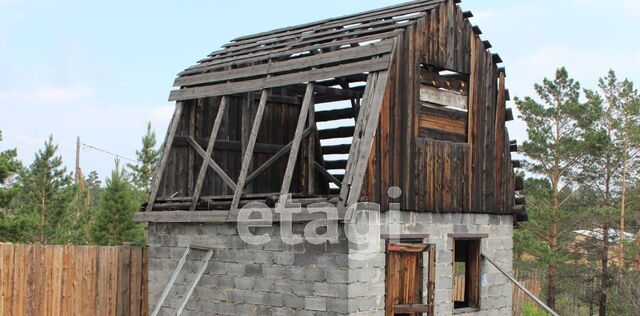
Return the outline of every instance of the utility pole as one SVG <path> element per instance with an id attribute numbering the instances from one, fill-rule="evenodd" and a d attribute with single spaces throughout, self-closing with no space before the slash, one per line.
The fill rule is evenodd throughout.
<path id="1" fill-rule="evenodd" d="M 80 166 L 80 138 L 78 135 L 76 145 L 76 158 L 75 177 L 75 181 L 76 185 L 79 185 L 81 180 L 80 177 L 81 177 Z"/>

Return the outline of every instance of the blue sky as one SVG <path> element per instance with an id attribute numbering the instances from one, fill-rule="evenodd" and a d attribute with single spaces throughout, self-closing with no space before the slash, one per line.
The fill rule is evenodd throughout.
<path id="1" fill-rule="evenodd" d="M 234 1 L 142 1 L 0 0 L 0 127 L 4 137 L 0 150 L 17 147 L 22 161 L 29 163 L 48 135 L 52 133 L 69 168 L 74 164 L 75 138 L 80 135 L 83 142 L 128 157 L 134 157 L 147 121 L 152 122 L 161 140 L 174 105 L 166 101 L 176 73 L 234 37 L 267 30 L 365 10 L 402 2 L 389 0 L 349 1 L 324 0 L 310 5 L 301 0 L 257 1 L 240 0 Z M 640 82 L 640 43 L 635 39 L 640 26 L 640 0 L 465 0 L 461 7 L 474 13 L 473 23 L 480 26 L 484 33 L 482 37 L 491 41 L 494 52 L 500 53 L 507 69 L 507 83 L 513 97 L 533 94 L 532 85 L 547 76 L 552 76 L 556 67 L 566 65 L 573 76 L 589 88 L 612 67 L 622 76 Z M 114 166 L 113 157 L 90 150 L 82 150 L 82 167 L 84 171 L 97 170 L 103 178 Z M 513 138 L 526 139 L 525 128 L 521 122 L 511 122 L 509 126 Z"/>

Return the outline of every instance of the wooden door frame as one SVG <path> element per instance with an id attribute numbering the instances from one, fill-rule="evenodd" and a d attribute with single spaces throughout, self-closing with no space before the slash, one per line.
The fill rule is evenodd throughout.
<path id="1" fill-rule="evenodd" d="M 414 315 L 426 315 L 430 316 L 434 315 L 435 273 L 435 253 L 436 245 L 428 243 L 428 235 L 412 234 L 406 234 L 404 235 L 394 236 L 382 235 L 386 242 L 385 251 L 385 310 L 387 314 L 392 316 L 399 313 Z M 421 299 L 424 295 L 424 280 L 425 276 L 424 271 L 424 252 L 428 254 L 427 289 L 427 304 L 410 304 L 396 305 L 389 309 L 387 305 L 388 281 L 390 251 L 403 252 L 419 252 L 423 253 L 420 261 L 421 275 L 421 279 L 419 291 Z"/>

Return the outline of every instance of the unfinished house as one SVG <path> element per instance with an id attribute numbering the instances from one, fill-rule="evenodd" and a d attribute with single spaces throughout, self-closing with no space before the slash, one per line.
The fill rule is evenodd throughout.
<path id="1" fill-rule="evenodd" d="M 504 122 L 512 119 L 512 111 L 504 106 L 509 98 L 499 55 L 489 52 L 490 44 L 480 38 L 481 31 L 468 20 L 473 14 L 463 11 L 456 0 L 422 0 L 237 38 L 178 74 L 169 98 L 177 103 L 148 201 L 134 219 L 148 223 L 149 259 L 149 309 L 153 314 L 228 315 L 511 315 L 512 284 L 497 268 L 509 273 L 512 269 L 513 226 L 526 218 L 523 200 L 515 195 L 523 181 L 513 175 L 518 162 L 510 159 L 517 146 L 510 139 Z M 359 218 L 348 210 L 359 202 L 380 206 L 378 250 L 363 249 L 347 235 L 347 225 L 371 229 L 370 216 Z M 269 225 L 251 228 L 252 234 L 269 236 L 269 241 L 258 245 L 246 243 L 239 232 L 238 214 L 248 205 L 266 205 Z M 323 219 L 339 223 L 337 241 L 319 243 L 311 239 L 292 244 L 286 240 L 308 232 L 309 223 Z M 278 206 L 301 205 L 301 211 L 287 219 L 277 211 Z M 319 205 L 336 208 L 337 218 L 328 218 L 311 210 Z M 281 233 L 286 226 L 293 235 Z"/>

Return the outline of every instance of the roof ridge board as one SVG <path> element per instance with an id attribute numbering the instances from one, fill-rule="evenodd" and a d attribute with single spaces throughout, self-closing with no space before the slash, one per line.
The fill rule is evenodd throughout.
<path id="1" fill-rule="evenodd" d="M 273 44 L 273 48 L 278 45 L 283 46 L 290 42 L 297 40 L 306 40 L 310 38 L 320 37 L 328 35 L 352 31 L 355 30 L 396 23 L 416 19 L 423 17 L 425 13 L 421 11 L 416 11 L 410 13 L 395 17 L 389 20 L 385 19 L 384 20 L 374 19 L 360 23 L 356 26 L 352 26 L 348 28 L 339 29 L 331 28 L 322 29 L 322 32 L 318 32 L 294 34 L 288 35 L 284 37 L 270 39 L 269 42 L 254 42 L 237 46 L 230 47 L 209 53 L 209 57 L 215 58 L 227 53 L 241 51 L 243 50 L 261 46 L 265 44 Z M 288 40 L 287 42 L 279 43 L 277 42 Z M 262 47 L 267 49 L 270 47 Z"/>
<path id="2" fill-rule="evenodd" d="M 376 15 L 360 16 L 347 20 L 340 21 L 342 23 L 325 24 L 318 27 L 305 29 L 294 32 L 286 33 L 275 36 L 268 36 L 260 40 L 260 42 L 267 41 L 273 41 L 277 42 L 280 38 L 295 38 L 308 31 L 315 32 L 329 30 L 346 24 L 344 23 L 364 23 L 378 20 L 396 16 L 401 16 L 424 11 L 428 11 L 435 8 L 440 4 L 429 4 L 419 3 L 421 4 L 408 9 L 402 8 L 396 11 L 391 11 L 383 13 L 379 13 Z M 249 42 L 237 43 L 243 45 L 250 43 L 258 44 L 258 41 L 247 41 Z M 209 54 L 208 57 L 212 57 L 222 50 L 218 50 Z M 235 46 L 228 46 L 225 48 L 230 48 Z"/>
<path id="3" fill-rule="evenodd" d="M 394 40 L 389 39 L 363 46 L 352 47 L 316 55 L 311 55 L 277 62 L 252 65 L 246 67 L 227 70 L 216 72 L 210 72 L 197 75 L 178 77 L 174 82 L 173 87 L 196 85 L 251 77 L 255 76 L 270 75 L 313 67 L 322 67 L 332 63 L 341 62 L 345 63 L 364 58 L 372 58 L 376 56 L 390 53 L 394 44 Z"/>
<path id="4" fill-rule="evenodd" d="M 416 4 L 429 3 L 440 3 L 447 0 L 417 0 L 384 7 L 337 17 L 329 18 L 321 20 L 297 25 L 273 29 L 273 30 L 238 37 L 232 40 L 232 42 L 236 42 L 249 39 L 253 39 L 267 35 L 272 35 L 289 31 L 300 30 L 298 29 L 309 27 L 309 26 L 318 25 L 326 23 L 350 18 L 368 14 L 376 13 L 403 7 L 407 6 L 411 6 Z"/>
<path id="5" fill-rule="evenodd" d="M 316 43 L 328 40 L 333 40 L 349 36 L 355 36 L 365 34 L 382 32 L 392 29 L 398 29 L 406 27 L 409 23 L 427 15 L 423 12 L 414 12 L 415 15 L 405 19 L 388 20 L 371 22 L 373 24 L 362 24 L 361 26 L 347 29 L 336 29 L 330 30 L 320 33 L 315 33 L 311 36 L 307 37 L 300 37 L 294 38 L 285 42 L 266 47 L 257 47 L 254 49 L 249 49 L 242 51 L 238 51 L 234 54 L 222 54 L 212 57 L 211 61 L 218 58 L 242 55 L 260 51 L 265 51 L 282 48 L 296 48 L 304 44 L 308 45 L 312 43 Z"/>
<path id="6" fill-rule="evenodd" d="M 222 60 L 216 60 L 193 65 L 178 74 L 179 76 L 183 75 L 196 74 L 216 68 L 230 66 L 242 63 L 256 62 L 282 56 L 287 54 L 291 54 L 308 51 L 310 48 L 299 48 L 295 49 L 285 49 L 275 52 L 267 52 L 269 51 L 260 52 L 250 56 L 237 56 Z M 402 29 L 396 29 L 394 31 L 366 36 L 355 39 L 347 39 L 336 42 L 320 44 L 313 47 L 312 49 L 319 49 L 339 45 L 347 45 L 352 43 L 356 40 L 361 41 L 382 40 L 392 38 L 405 31 Z"/>
<path id="7" fill-rule="evenodd" d="M 169 101 L 175 101 L 239 93 L 286 86 L 307 81 L 313 81 L 365 72 L 370 72 L 388 69 L 393 53 L 393 52 L 378 58 L 370 59 L 333 66 L 274 76 L 235 82 L 201 86 L 190 88 L 177 89 L 170 92 Z"/>
<path id="8" fill-rule="evenodd" d="M 355 19 L 375 17 L 376 15 L 395 12 L 410 9 L 426 7 L 434 8 L 447 0 L 427 0 L 425 1 L 416 1 L 408 3 L 404 5 L 399 5 L 394 8 L 385 10 L 378 10 L 374 12 L 364 12 L 352 15 L 309 23 L 287 28 L 283 28 L 279 31 L 271 31 L 255 34 L 255 37 L 247 38 L 237 38 L 228 43 L 223 45 L 223 47 L 229 47 L 250 42 L 254 42 L 261 41 L 280 36 L 294 34 L 298 34 L 305 31 L 314 30 L 314 27 L 331 25 L 329 26 L 334 26 L 349 22 Z"/>

